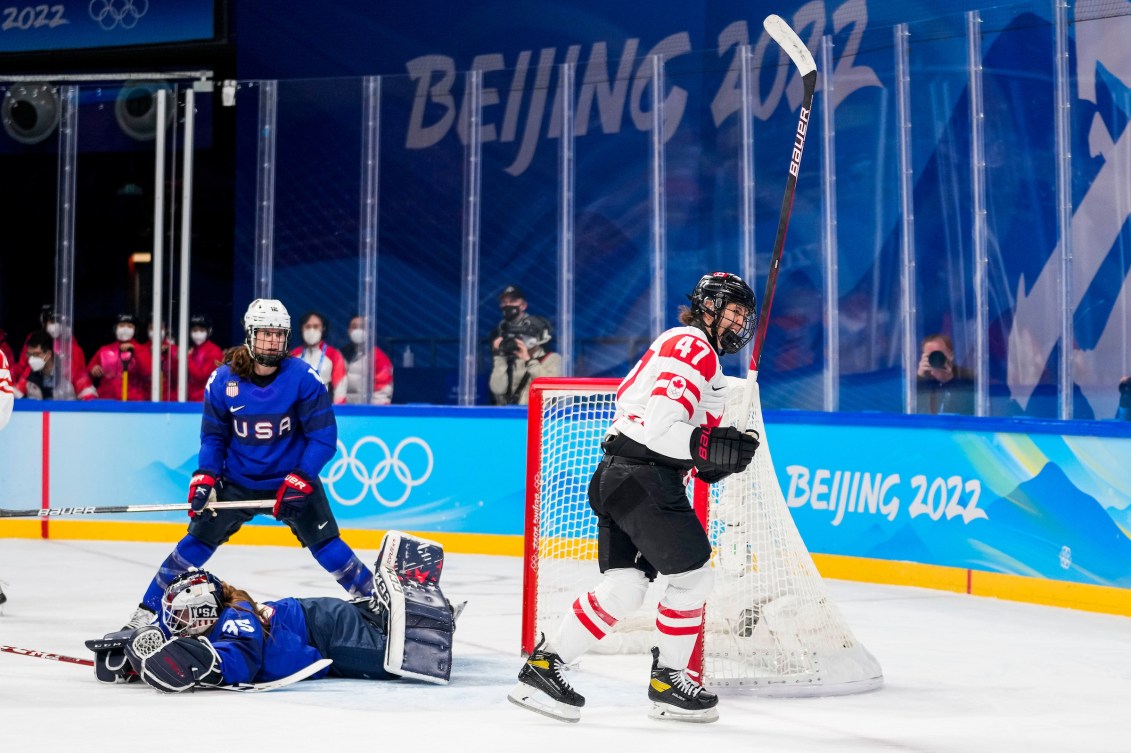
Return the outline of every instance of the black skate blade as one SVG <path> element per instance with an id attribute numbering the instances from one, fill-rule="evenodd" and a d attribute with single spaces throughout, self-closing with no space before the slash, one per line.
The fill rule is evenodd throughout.
<path id="1" fill-rule="evenodd" d="M 719 714 L 716 707 L 698 711 L 684 710 L 666 704 L 654 703 L 649 713 L 650 718 L 663 721 L 676 721 L 692 723 L 711 723 L 719 720 Z"/>
<path id="2" fill-rule="evenodd" d="M 555 701 L 543 692 L 524 683 L 520 682 L 508 693 L 508 700 L 517 706 L 556 720 L 568 723 L 577 723 L 580 718 L 580 708 L 563 703 Z"/>

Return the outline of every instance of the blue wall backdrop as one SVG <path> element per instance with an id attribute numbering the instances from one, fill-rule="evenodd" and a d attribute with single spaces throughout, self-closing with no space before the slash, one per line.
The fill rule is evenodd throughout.
<path id="1" fill-rule="evenodd" d="M 278 80 L 274 186 L 275 294 L 294 309 L 322 309 L 339 329 L 358 308 L 364 125 L 363 76 L 380 76 L 378 338 L 395 355 L 412 345 L 419 365 L 452 371 L 460 364 L 461 300 L 469 272 L 463 266 L 470 70 L 482 77 L 476 334 L 482 339 L 499 318 L 494 297 L 509 282 L 526 288 L 532 310 L 558 321 L 560 157 L 563 63 L 576 63 L 573 208 L 575 374 L 618 377 L 648 342 L 655 222 L 652 176 L 652 56 L 663 56 L 664 319 L 671 323 L 684 294 L 705 270 L 742 268 L 738 49 L 751 45 L 756 290 L 761 290 L 781 200 L 784 149 L 796 125 L 800 84 L 760 26 L 766 13 L 780 13 L 822 62 L 821 81 L 763 360 L 764 398 L 769 408 L 825 409 L 823 378 L 833 360 L 837 410 L 903 411 L 901 373 L 917 359 L 901 342 L 901 243 L 913 227 L 914 340 L 937 331 L 952 336 L 960 364 L 985 358 L 989 416 L 1057 417 L 1059 393 L 1070 394 L 1073 418 L 1112 418 L 1118 377 L 1130 371 L 1131 200 L 1127 196 L 1131 72 L 1125 41 L 1131 33 L 1131 3 L 1090 0 L 1067 6 L 1063 96 L 1058 91 L 1057 22 L 1052 3 L 901 2 L 864 0 L 769 3 L 661 2 L 647 6 L 583 1 L 388 4 L 257 0 L 236 4 L 239 129 L 237 275 L 251 294 L 260 175 L 262 81 Z M 906 120 L 900 117 L 895 24 L 906 24 L 908 96 Z M 913 226 L 902 205 L 900 149 L 906 145 Z M 1059 226 L 1057 167 L 1064 167 L 1070 230 Z M 1064 342 L 1062 287 L 1067 291 L 1070 342 Z M 971 56 L 979 56 L 977 97 L 972 96 Z M 1067 112 L 1067 131 L 1057 144 L 1057 112 Z M 427 399 L 442 403 L 452 397 L 438 387 Z"/>

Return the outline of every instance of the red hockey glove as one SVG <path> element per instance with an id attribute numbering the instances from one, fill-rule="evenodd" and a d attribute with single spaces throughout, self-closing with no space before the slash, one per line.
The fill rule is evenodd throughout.
<path id="1" fill-rule="evenodd" d="M 191 507 L 188 513 L 190 518 L 202 514 L 216 483 L 215 475 L 209 471 L 197 469 L 193 474 L 190 484 L 188 499 Z"/>
<path id="2" fill-rule="evenodd" d="M 290 520 L 299 517 L 304 510 L 309 496 L 314 490 L 312 482 L 307 479 L 304 474 L 296 470 L 286 476 L 277 493 L 273 513 L 277 520 Z"/>

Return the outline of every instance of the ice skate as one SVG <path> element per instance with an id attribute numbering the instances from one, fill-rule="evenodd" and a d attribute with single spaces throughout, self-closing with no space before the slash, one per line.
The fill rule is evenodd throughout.
<path id="1" fill-rule="evenodd" d="M 659 648 L 652 647 L 653 661 L 648 695 L 654 706 L 648 715 L 655 719 L 702 723 L 710 723 L 718 720 L 719 716 L 717 709 L 718 697 L 690 678 L 685 670 L 676 670 L 659 665 Z"/>
<path id="2" fill-rule="evenodd" d="M 573 690 L 563 675 L 564 663 L 558 655 L 544 649 L 545 641 L 544 636 L 528 658 L 518 676 L 519 681 L 508 694 L 508 700 L 519 706 L 561 721 L 574 723 L 580 720 L 580 709 L 585 703 L 584 698 Z"/>
<path id="3" fill-rule="evenodd" d="M 124 630 L 131 629 L 136 629 L 154 623 L 156 619 L 156 612 L 143 604 L 139 604 L 122 629 Z"/>

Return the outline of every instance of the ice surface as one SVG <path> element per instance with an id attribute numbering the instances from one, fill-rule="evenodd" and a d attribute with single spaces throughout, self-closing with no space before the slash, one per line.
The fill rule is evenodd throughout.
<path id="1" fill-rule="evenodd" d="M 819 699 L 763 699 L 724 694 L 717 724 L 693 725 L 647 719 L 646 689 L 650 657 L 585 656 L 570 681 L 588 699 L 579 724 L 566 725 L 517 708 L 505 700 L 521 663 L 519 652 L 521 565 L 516 558 L 448 554 L 441 585 L 452 600 L 469 600 L 456 634 L 453 680 L 447 688 L 412 682 L 310 681 L 264 695 L 205 692 L 169 696 L 143 686 L 108 686 L 95 682 L 91 668 L 0 653 L 0 751 L 115 751 L 146 749 L 227 751 L 255 750 L 351 753 L 390 751 L 654 752 L 695 751 L 895 751 L 972 753 L 1131 752 L 1131 619 L 911 588 L 830 582 L 830 589 L 856 635 L 880 661 L 887 681 L 883 689 L 862 695 Z M 0 644 L 90 658 L 82 642 L 122 626 L 170 546 L 165 544 L 0 539 L 0 576 L 10 600 L 0 610 Z M 222 547 L 207 567 L 260 599 L 344 594 L 307 552 L 297 547 Z"/>

